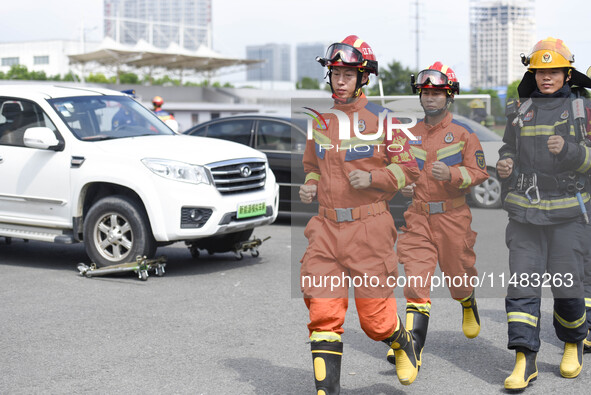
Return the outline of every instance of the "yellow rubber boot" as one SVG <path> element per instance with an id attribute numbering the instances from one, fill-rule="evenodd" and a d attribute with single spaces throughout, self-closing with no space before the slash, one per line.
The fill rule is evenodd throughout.
<path id="1" fill-rule="evenodd" d="M 568 378 L 574 378 L 578 376 L 582 369 L 583 361 L 582 357 L 583 353 L 583 341 L 576 343 L 565 343 L 564 352 L 560 366 L 560 372 L 563 377 Z"/>
<path id="2" fill-rule="evenodd" d="M 510 376 L 506 378 L 504 385 L 505 389 L 511 391 L 522 391 L 528 386 L 530 382 L 536 380 L 538 373 L 536 361 L 537 353 L 525 348 L 518 348 L 516 351 L 516 358 L 514 370 Z"/>
<path id="3" fill-rule="evenodd" d="M 461 300 L 463 316 L 462 319 L 462 328 L 464 335 L 468 338 L 473 338 L 477 337 L 480 331 L 480 320 L 477 305 L 473 291 L 470 296 Z"/>
<path id="4" fill-rule="evenodd" d="M 412 384 L 416 379 L 418 372 L 418 363 L 415 352 L 412 336 L 404 327 L 398 316 L 398 323 L 396 331 L 388 338 L 383 341 L 390 346 L 393 351 L 396 362 L 396 373 L 401 384 L 406 385 Z"/>

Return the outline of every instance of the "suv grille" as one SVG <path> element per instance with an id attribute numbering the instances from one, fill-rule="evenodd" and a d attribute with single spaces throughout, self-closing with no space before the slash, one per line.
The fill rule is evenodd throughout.
<path id="1" fill-rule="evenodd" d="M 246 159 L 239 159 L 220 162 L 212 163 L 207 166 L 212 174 L 214 183 L 218 191 L 222 194 L 230 194 L 250 192 L 264 188 L 266 176 L 265 161 L 257 158 L 248 158 Z"/>

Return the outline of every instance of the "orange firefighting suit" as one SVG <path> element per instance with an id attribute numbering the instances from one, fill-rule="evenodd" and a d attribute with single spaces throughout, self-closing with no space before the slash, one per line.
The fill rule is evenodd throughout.
<path id="1" fill-rule="evenodd" d="M 404 268 L 407 281 L 404 291 L 407 302 L 418 308 L 429 309 L 431 280 L 438 262 L 442 273 L 452 279 L 457 276 L 462 278 L 461 285 L 458 278 L 455 286 L 448 280 L 444 283 L 450 287 L 451 296 L 458 300 L 468 297 L 473 292 L 469 279 L 478 274 L 474 266 L 476 257 L 473 250 L 476 234 L 470 227 L 472 218 L 470 210 L 465 201 L 465 196 L 469 191 L 469 187 L 480 184 L 488 178 L 484 156 L 479 140 L 470 127 L 453 119 L 452 113 L 448 113 L 442 121 L 435 125 L 428 125 L 423 120 L 410 130 L 418 139 L 410 142 L 412 149 L 421 170 L 419 178 L 414 189 L 413 202 L 405 214 L 406 228 L 398 240 L 397 251 Z M 435 161 L 439 161 L 448 165 L 451 173 L 451 181 L 440 181 L 435 179 L 431 172 Z M 421 280 L 414 279 L 410 276 L 419 276 Z"/>
<path id="2" fill-rule="evenodd" d="M 333 110 L 342 111 L 350 120 L 350 139 L 339 140 L 339 121 L 333 113 L 323 114 L 326 124 L 315 125 L 312 139 L 308 140 L 303 160 L 307 184 L 318 184 L 317 197 L 319 204 L 319 214 L 311 219 L 304 232 L 309 244 L 302 261 L 301 272 L 301 287 L 310 316 L 309 330 L 311 338 L 326 340 L 340 336 L 348 304 L 348 287 L 354 285 L 357 310 L 362 328 L 369 337 L 377 341 L 385 339 L 395 331 L 397 323 L 396 301 L 393 295 L 394 283 L 387 284 L 389 275 L 395 278 L 397 271 L 397 257 L 394 249 L 396 230 L 387 203 L 399 189 L 416 180 L 420 171 L 410 150 L 407 136 L 400 130 L 394 130 L 389 140 L 385 124 L 382 135 L 369 141 L 357 138 L 353 131 L 353 120 L 357 122 L 358 131 L 365 135 L 375 134 L 379 127 L 379 114 L 387 110 L 372 103 L 362 94 L 358 99 L 346 104 L 335 103 Z M 357 169 L 371 172 L 371 186 L 365 189 L 355 189 L 349 183 L 349 173 Z M 329 280 L 323 285 L 321 279 Z"/>

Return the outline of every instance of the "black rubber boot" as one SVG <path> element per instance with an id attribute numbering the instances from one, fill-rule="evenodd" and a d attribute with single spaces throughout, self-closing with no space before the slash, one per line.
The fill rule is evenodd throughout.
<path id="1" fill-rule="evenodd" d="M 583 356 L 583 341 L 576 343 L 565 343 L 563 358 L 562 358 L 560 366 L 560 372 L 563 377 L 568 378 L 574 378 L 578 376 L 582 369 L 583 363 L 582 354 Z"/>
<path id="2" fill-rule="evenodd" d="M 422 354 L 426 339 L 429 321 L 429 315 L 420 312 L 413 308 L 407 308 L 406 321 L 406 325 L 413 338 L 415 353 L 418 361 L 418 365 L 420 369 L 422 362 Z"/>
<path id="3" fill-rule="evenodd" d="M 313 360 L 315 382 L 317 395 L 338 395 L 340 392 L 340 375 L 343 346 L 343 342 L 333 342 L 321 341 L 311 343 L 311 349 Z"/>
<path id="4" fill-rule="evenodd" d="M 514 370 L 510 376 L 506 378 L 504 385 L 505 389 L 509 391 L 523 391 L 528 386 L 530 382 L 536 380 L 538 373 L 536 361 L 537 353 L 526 348 L 520 347 L 516 349 L 516 358 Z"/>
<path id="5" fill-rule="evenodd" d="M 464 335 L 468 338 L 473 338 L 477 337 L 480 331 L 480 320 L 476 301 L 475 296 L 473 291 L 471 295 L 467 298 L 461 300 L 460 302 L 462 305 L 462 328 Z"/>
<path id="6" fill-rule="evenodd" d="M 398 316 L 399 327 L 392 336 L 391 336 L 383 341 L 394 350 L 394 354 L 396 361 L 396 373 L 401 384 L 406 385 L 413 383 L 417 376 L 418 372 L 418 363 L 415 352 L 413 340 L 410 332 L 405 329 Z"/>
<path id="7" fill-rule="evenodd" d="M 584 348 L 583 352 L 586 353 L 590 353 L 591 351 L 591 330 L 589 330 L 587 336 L 583 341 Z"/>
<path id="8" fill-rule="evenodd" d="M 429 314 L 420 312 L 416 308 L 408 306 L 406 310 L 406 328 L 411 334 L 419 368 L 419 370 L 422 363 L 422 353 L 425 343 L 428 329 L 429 319 Z M 391 364 L 396 364 L 396 361 L 394 352 L 391 348 L 388 352 L 387 359 Z"/>

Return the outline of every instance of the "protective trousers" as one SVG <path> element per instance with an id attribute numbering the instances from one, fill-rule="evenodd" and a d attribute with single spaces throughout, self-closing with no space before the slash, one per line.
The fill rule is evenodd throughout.
<path id="1" fill-rule="evenodd" d="M 404 214 L 408 228 L 399 238 L 397 249 L 400 260 L 404 265 L 406 280 L 404 294 L 409 303 L 418 304 L 430 303 L 430 293 L 432 282 L 432 278 L 438 263 L 452 297 L 459 300 L 468 297 L 474 289 L 470 284 L 470 278 L 477 275 L 477 271 L 474 266 L 476 258 L 473 248 L 476 237 L 476 232 L 472 231 L 470 224 L 472 219 L 471 212 L 466 204 L 455 209 L 443 213 L 433 214 L 419 213 L 412 207 Z"/>
<path id="2" fill-rule="evenodd" d="M 393 248 L 396 237 L 394 222 L 389 212 L 385 212 L 350 222 L 336 222 L 320 216 L 313 217 L 309 222 L 304 233 L 308 239 L 309 245 L 302 260 L 301 273 L 301 285 L 305 302 L 309 310 L 310 320 L 308 327 L 311 335 L 315 332 L 331 332 L 339 335 L 343 333 L 342 327 L 348 305 L 348 288 L 354 287 L 355 300 L 361 327 L 369 338 L 378 341 L 384 340 L 393 334 L 397 325 L 396 302 L 393 292 L 397 273 L 397 258 Z"/>
<path id="3" fill-rule="evenodd" d="M 575 343 L 584 339 L 587 333 L 587 327 L 583 283 L 584 277 L 583 258 L 588 248 L 585 242 L 586 236 L 584 223 L 576 221 L 553 225 L 540 225 L 526 224 L 510 219 L 506 231 L 506 242 L 509 252 L 510 276 L 506 300 L 506 307 L 508 323 L 508 349 L 523 347 L 538 353 L 540 346 L 540 307 L 543 288 L 551 288 L 554 299 L 554 312 L 553 323 L 558 339 L 568 343 Z"/>
<path id="4" fill-rule="evenodd" d="M 589 329 L 591 329 L 591 225 L 586 225 L 586 230 L 585 243 L 589 248 L 584 257 L 584 269 L 585 275 L 584 279 L 585 301 L 586 308 L 587 322 Z"/>

